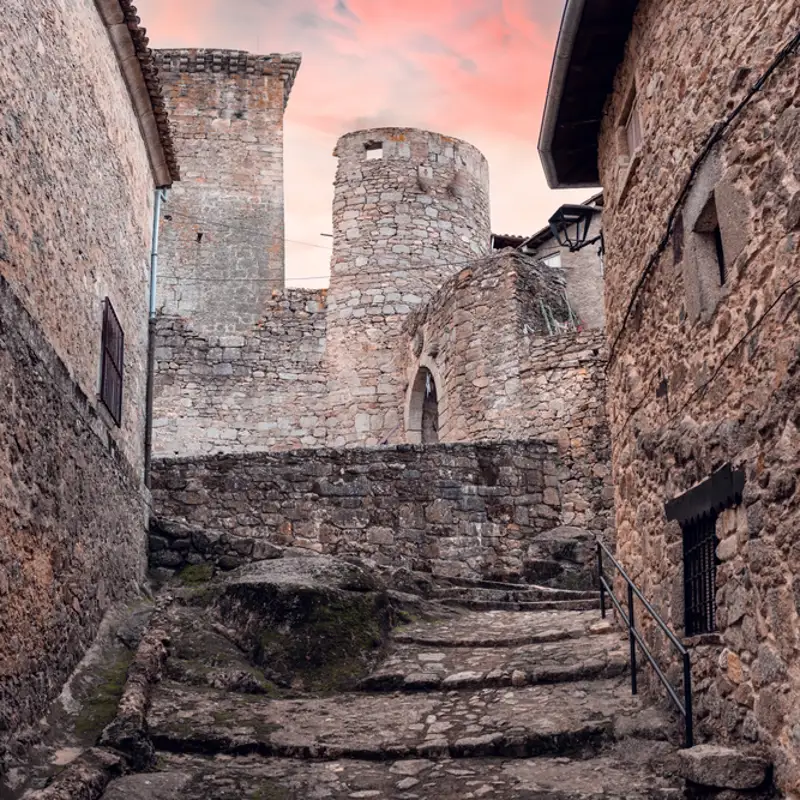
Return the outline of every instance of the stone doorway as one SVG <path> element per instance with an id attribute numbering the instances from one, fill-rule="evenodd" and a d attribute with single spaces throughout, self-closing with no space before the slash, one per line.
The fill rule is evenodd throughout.
<path id="1" fill-rule="evenodd" d="M 434 444 L 439 442 L 439 401 L 436 383 L 433 375 L 430 370 L 425 367 L 420 367 L 412 387 L 409 404 L 408 415 L 408 439 L 409 443 Z"/>

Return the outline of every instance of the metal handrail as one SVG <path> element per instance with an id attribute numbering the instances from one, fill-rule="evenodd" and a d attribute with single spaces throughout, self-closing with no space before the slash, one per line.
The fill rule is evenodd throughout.
<path id="1" fill-rule="evenodd" d="M 638 643 L 668 694 L 684 718 L 685 724 L 685 747 L 693 747 L 693 730 L 691 668 L 689 653 L 679 639 L 670 629 L 632 581 L 623 568 L 604 544 L 597 539 L 597 551 L 601 614 L 604 619 L 606 615 L 606 592 L 628 628 L 630 648 L 631 674 L 631 687 L 633 696 L 638 693 L 637 678 L 636 645 Z M 681 656 L 683 663 L 683 680 L 684 696 L 682 702 L 677 692 L 656 662 L 635 624 L 634 605 L 634 596 L 638 598 L 644 607 Z M 626 614 L 605 577 L 603 569 L 603 554 L 608 558 L 627 584 L 627 595 L 628 613 Z"/>

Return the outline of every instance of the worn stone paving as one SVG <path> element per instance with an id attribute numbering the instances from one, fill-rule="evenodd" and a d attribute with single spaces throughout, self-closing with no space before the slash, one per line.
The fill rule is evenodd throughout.
<path id="1" fill-rule="evenodd" d="M 125 778 L 111 785 L 103 800 L 129 800 L 145 780 L 175 787 L 183 800 L 265 800 L 331 800 L 363 798 L 409 800 L 436 798 L 447 800 L 500 797 L 506 800 L 528 800 L 570 798 L 576 800 L 659 798 L 679 798 L 682 794 L 669 779 L 652 772 L 648 767 L 651 762 L 669 761 L 672 749 L 666 743 L 643 743 L 637 755 L 621 747 L 590 761 L 565 757 L 522 759 L 479 758 L 470 760 L 418 759 L 379 763 L 346 759 L 323 762 L 305 762 L 294 759 L 163 754 L 160 760 L 161 774 Z"/>
<path id="2" fill-rule="evenodd" d="M 437 686 L 445 690 L 486 686 L 522 686 L 528 684 L 563 682 L 590 678 L 618 676 L 626 670 L 628 662 L 627 642 L 623 642 L 618 633 L 608 633 L 584 640 L 572 639 L 511 647 L 454 647 L 434 649 L 423 644 L 396 644 L 393 651 L 377 670 L 361 682 L 363 687 L 373 689 L 414 689 Z"/>

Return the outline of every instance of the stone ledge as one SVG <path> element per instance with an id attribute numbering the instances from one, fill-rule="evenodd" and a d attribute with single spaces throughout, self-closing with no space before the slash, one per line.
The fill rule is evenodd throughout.
<path id="1" fill-rule="evenodd" d="M 768 778 L 771 766 L 767 760 L 759 755 L 736 749 L 712 744 L 703 744 L 679 752 L 679 767 L 681 775 L 688 781 L 701 786 L 722 789 L 747 790 L 756 789 L 762 786 Z"/>

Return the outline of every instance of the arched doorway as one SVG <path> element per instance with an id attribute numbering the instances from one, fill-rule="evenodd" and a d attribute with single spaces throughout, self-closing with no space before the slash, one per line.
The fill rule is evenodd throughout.
<path id="1" fill-rule="evenodd" d="M 433 444 L 439 442 L 439 404 L 436 383 L 430 370 L 425 367 L 421 367 L 418 371 L 412 387 L 409 405 L 408 420 L 408 440 L 412 443 Z"/>

